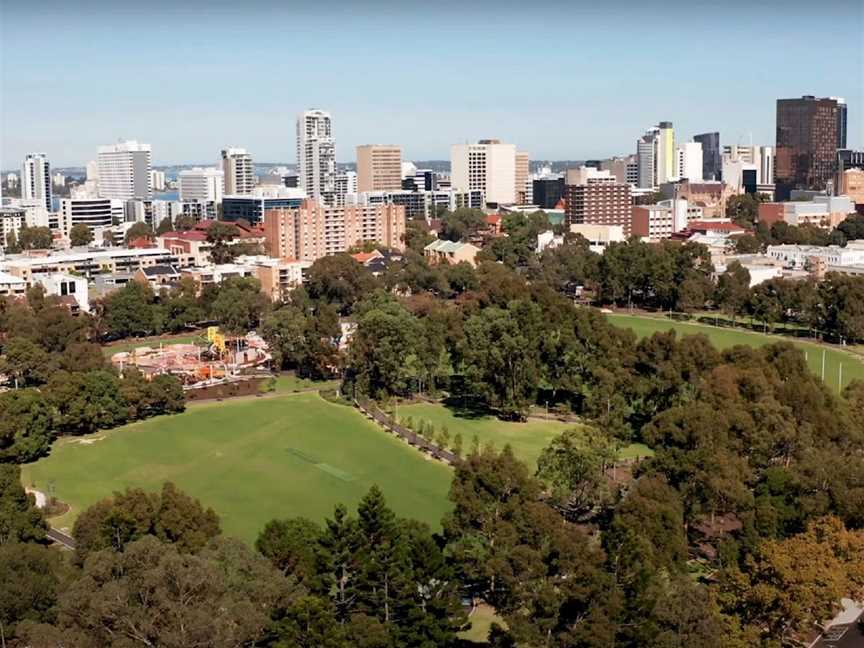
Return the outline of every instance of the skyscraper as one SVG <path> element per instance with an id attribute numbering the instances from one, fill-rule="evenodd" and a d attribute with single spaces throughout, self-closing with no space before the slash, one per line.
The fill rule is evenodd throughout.
<path id="1" fill-rule="evenodd" d="M 675 148 L 674 131 L 672 122 L 664 122 L 659 123 L 658 128 L 659 132 L 657 142 L 656 173 L 655 185 L 659 186 L 664 183 L 674 180 L 677 176 L 677 162 Z"/>
<path id="2" fill-rule="evenodd" d="M 357 188 L 358 192 L 379 191 L 397 191 L 401 189 L 402 170 L 401 147 L 394 145 L 379 145 L 370 144 L 357 146 Z"/>
<path id="3" fill-rule="evenodd" d="M 335 142 L 332 133 L 331 117 L 329 113 L 313 109 L 299 114 L 297 121 L 297 158 L 300 186 L 310 197 L 321 199 L 327 204 L 332 204 L 336 188 Z"/>
<path id="4" fill-rule="evenodd" d="M 502 143 L 498 140 L 481 140 L 476 144 L 455 145 L 451 147 L 451 182 L 453 188 L 462 191 L 483 190 L 484 202 L 497 205 L 516 203 L 516 145 Z"/>
<path id="5" fill-rule="evenodd" d="M 515 159 L 515 195 L 517 204 L 524 205 L 531 204 L 533 195 L 533 187 L 529 178 L 530 166 L 530 158 L 527 152 L 517 151 Z"/>
<path id="6" fill-rule="evenodd" d="M 185 169 L 178 174 L 179 188 L 179 197 L 181 201 L 205 201 L 222 202 L 224 187 L 224 174 L 222 170 L 217 168 L 197 168 Z"/>
<path id="7" fill-rule="evenodd" d="M 26 155 L 22 166 L 21 185 L 21 195 L 23 199 L 39 200 L 43 202 L 46 210 L 50 212 L 52 208 L 52 183 L 50 171 L 50 163 L 45 153 L 32 153 Z"/>
<path id="8" fill-rule="evenodd" d="M 710 132 L 693 136 L 693 141 L 701 144 L 703 153 L 703 180 L 721 180 L 721 175 L 722 163 L 719 132 Z"/>
<path id="9" fill-rule="evenodd" d="M 221 151 L 222 167 L 224 182 L 224 195 L 243 195 L 252 193 L 255 183 L 254 167 L 252 157 L 244 148 L 229 147 Z"/>
<path id="10" fill-rule="evenodd" d="M 655 128 L 650 128 L 637 142 L 637 152 L 638 178 L 637 187 L 645 189 L 649 189 L 656 186 L 657 146 L 657 140 L 659 137 L 659 129 Z"/>
<path id="11" fill-rule="evenodd" d="M 703 153 L 701 143 L 697 142 L 685 142 L 678 146 L 676 150 L 677 158 L 677 177 L 680 179 L 688 179 L 694 181 L 701 181 L 703 172 Z"/>
<path id="12" fill-rule="evenodd" d="M 126 200 L 136 199 L 147 200 L 152 199 L 151 172 L 151 145 L 132 141 L 121 141 L 116 144 L 99 147 L 97 160 L 99 181 L 99 195 L 103 198 Z"/>
<path id="13" fill-rule="evenodd" d="M 808 189 L 823 190 L 833 178 L 837 164 L 837 150 L 846 147 L 846 104 L 841 98 L 818 98 L 808 95 L 800 98 L 777 100 L 776 127 L 776 158 L 775 171 L 776 195 L 779 200 L 788 199 L 792 189 Z"/>

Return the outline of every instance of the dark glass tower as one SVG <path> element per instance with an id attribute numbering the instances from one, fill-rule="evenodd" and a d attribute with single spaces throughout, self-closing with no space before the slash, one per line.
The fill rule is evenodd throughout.
<path id="1" fill-rule="evenodd" d="M 702 145 L 703 159 L 703 180 L 721 180 L 722 166 L 720 144 L 719 132 L 712 132 L 695 135 L 692 139 Z"/>

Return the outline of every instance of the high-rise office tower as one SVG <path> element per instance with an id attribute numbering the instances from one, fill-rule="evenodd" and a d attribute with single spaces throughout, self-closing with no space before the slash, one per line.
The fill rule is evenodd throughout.
<path id="1" fill-rule="evenodd" d="M 134 141 L 121 141 L 116 144 L 98 147 L 98 159 L 99 195 L 103 198 L 110 198 L 122 200 L 140 199 L 145 200 L 152 199 L 151 172 L 151 145 Z"/>
<path id="2" fill-rule="evenodd" d="M 530 158 L 527 152 L 517 151 L 515 159 L 515 195 L 517 204 L 524 205 L 531 204 L 533 193 L 533 187 L 529 178 L 530 164 Z"/>
<path id="3" fill-rule="evenodd" d="M 638 177 L 637 186 L 640 188 L 649 189 L 656 186 L 657 146 L 657 140 L 659 137 L 659 129 L 655 128 L 650 128 L 637 142 L 637 150 L 636 154 L 638 169 Z"/>
<path id="4" fill-rule="evenodd" d="M 252 156 L 243 148 L 231 147 L 221 150 L 222 167 L 224 182 L 224 194 L 229 195 L 242 195 L 251 193 L 255 185 L 255 177 Z"/>
<path id="5" fill-rule="evenodd" d="M 21 185 L 21 195 L 22 199 L 39 200 L 43 202 L 46 210 L 50 212 L 52 208 L 52 181 L 50 171 L 50 163 L 45 153 L 32 153 L 26 155 L 22 166 Z"/>
<path id="6" fill-rule="evenodd" d="M 845 148 L 846 122 L 846 104 L 841 98 L 817 98 L 812 95 L 794 99 L 777 99 L 776 127 L 775 172 L 776 194 L 779 200 L 788 199 L 792 189 L 807 189 L 824 190 L 833 177 L 837 166 L 837 150 Z"/>
<path id="7" fill-rule="evenodd" d="M 659 186 L 664 183 L 674 180 L 677 175 L 677 164 L 675 148 L 674 132 L 672 122 L 660 122 L 658 126 L 657 153 L 656 158 L 655 181 L 655 185 Z"/>
<path id="8" fill-rule="evenodd" d="M 698 142 L 686 142 L 678 146 L 676 150 L 677 158 L 677 177 L 680 179 L 688 179 L 694 181 L 701 181 L 703 172 L 703 153 L 701 144 Z"/>
<path id="9" fill-rule="evenodd" d="M 402 172 L 401 147 L 394 145 L 369 144 L 357 146 L 357 188 L 358 192 L 379 191 L 397 191 L 401 189 Z"/>
<path id="10" fill-rule="evenodd" d="M 702 174 L 704 180 L 721 180 L 722 163 L 719 132 L 712 132 L 695 135 L 692 140 L 701 144 L 703 155 L 703 169 Z"/>
<path id="11" fill-rule="evenodd" d="M 451 147 L 451 187 L 460 191 L 470 191 L 479 190 L 483 192 L 484 200 L 487 204 L 513 204 L 516 200 L 516 145 L 502 143 L 498 140 L 481 140 L 476 144 L 455 145 Z"/>
<path id="12" fill-rule="evenodd" d="M 297 119 L 297 160 L 300 186 L 310 197 L 321 199 L 327 204 L 332 204 L 336 188 L 335 142 L 332 133 L 331 117 L 329 113 L 313 109 L 301 113 Z"/>

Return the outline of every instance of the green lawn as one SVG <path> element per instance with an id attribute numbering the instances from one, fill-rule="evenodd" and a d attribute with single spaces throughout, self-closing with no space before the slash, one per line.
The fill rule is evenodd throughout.
<path id="1" fill-rule="evenodd" d="M 487 643 L 489 633 L 492 623 L 496 623 L 503 627 L 508 627 L 502 618 L 498 616 L 494 608 L 489 605 L 484 603 L 477 606 L 469 617 L 470 627 L 466 630 L 459 633 L 459 638 L 475 643 Z"/>
<path id="2" fill-rule="evenodd" d="M 640 338 L 661 331 L 675 330 L 681 335 L 704 333 L 718 349 L 724 349 L 737 345 L 760 346 L 779 341 L 790 341 L 804 352 L 809 366 L 816 375 L 822 375 L 823 353 L 825 358 L 825 382 L 832 390 L 837 391 L 842 367 L 842 386 L 844 387 L 855 378 L 864 380 L 864 363 L 851 353 L 824 345 L 792 339 L 782 336 L 768 335 L 737 329 L 719 328 L 708 325 L 685 322 L 678 322 L 660 317 L 641 316 L 622 314 L 610 314 L 606 316 L 614 326 L 632 329 Z"/>
<path id="3" fill-rule="evenodd" d="M 445 424 L 452 437 L 461 432 L 463 439 L 463 453 L 470 450 L 473 437 L 476 435 L 481 444 L 491 443 L 494 447 L 501 449 L 507 444 L 511 445 L 515 455 L 527 463 L 533 469 L 541 452 L 551 440 L 565 430 L 580 426 L 576 423 L 565 423 L 555 420 L 546 421 L 533 419 L 523 423 L 503 421 L 491 415 L 471 417 L 460 416 L 456 411 L 438 403 L 420 403 L 408 405 L 400 405 L 398 409 L 399 419 L 411 417 L 416 425 L 421 420 L 431 422 L 439 431 Z M 639 444 L 633 444 L 621 449 L 619 455 L 623 460 L 653 454 L 649 447 Z"/>
<path id="4" fill-rule="evenodd" d="M 340 380 L 316 381 L 298 377 L 292 373 L 287 373 L 275 377 L 275 393 L 292 393 L 312 389 L 317 389 L 321 390 L 334 389 L 340 385 Z"/>
<path id="5" fill-rule="evenodd" d="M 103 346 L 103 352 L 107 358 L 116 353 L 123 351 L 130 351 L 135 348 L 147 346 L 153 348 L 158 348 L 160 343 L 169 344 L 191 344 L 195 343 L 201 345 L 206 344 L 206 337 L 203 335 L 190 335 L 166 336 L 155 338 L 145 338 L 121 341 L 110 345 Z"/>
<path id="6" fill-rule="evenodd" d="M 427 459 L 406 444 L 376 427 L 353 408 L 330 404 L 313 392 L 279 397 L 197 405 L 177 416 L 160 417 L 80 438 L 65 438 L 56 443 L 48 457 L 22 467 L 22 483 L 45 491 L 52 481 L 55 495 L 73 507 L 67 515 L 52 521 L 56 527 L 71 526 L 75 516 L 83 509 L 118 489 L 131 486 L 155 490 L 168 479 L 220 514 L 224 532 L 252 542 L 268 519 L 303 515 L 320 522 L 341 502 L 353 510 L 372 484 L 379 484 L 396 513 L 425 521 L 436 529 L 449 506 L 446 496 L 452 475 L 447 466 Z"/>

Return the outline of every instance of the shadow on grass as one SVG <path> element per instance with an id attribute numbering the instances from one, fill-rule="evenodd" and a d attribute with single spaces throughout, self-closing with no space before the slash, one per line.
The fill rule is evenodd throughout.
<path id="1" fill-rule="evenodd" d="M 465 396 L 451 396 L 443 400 L 444 405 L 456 418 L 471 419 L 479 419 L 487 417 L 497 417 L 498 413 L 488 407 L 478 399 Z"/>

